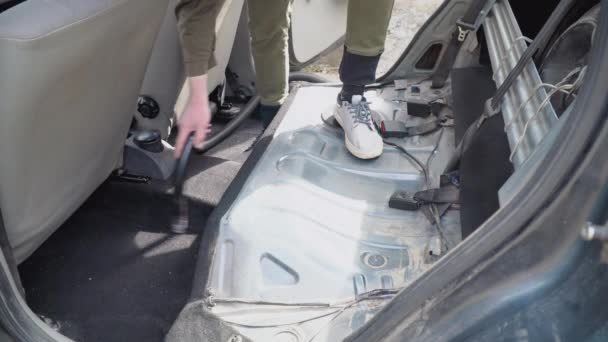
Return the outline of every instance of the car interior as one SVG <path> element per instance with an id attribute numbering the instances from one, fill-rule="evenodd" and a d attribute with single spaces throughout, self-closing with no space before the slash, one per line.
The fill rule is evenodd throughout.
<path id="1" fill-rule="evenodd" d="M 291 61 L 290 96 L 267 128 L 256 114 L 255 67 L 251 57 L 246 0 L 226 0 L 219 14 L 215 55 L 219 64 L 208 73 L 213 126 L 208 144 L 190 158 L 183 188 L 188 207 L 189 230 L 179 235 L 170 229 L 176 206 L 174 143 L 177 119 L 188 97 L 174 11 L 176 0 L 0 0 L 0 210 L 8 241 L 0 244 L 17 266 L 14 282 L 36 323 L 56 340 L 93 341 L 339 341 L 372 323 L 397 295 L 431 273 L 445 257 L 454 255 L 494 217 L 530 188 L 531 175 L 544 167 L 543 162 L 569 118 L 576 114 L 577 97 L 587 79 L 603 11 L 599 0 L 526 2 L 522 0 L 486 1 L 477 26 L 465 35 L 443 82 L 436 81 L 460 19 L 475 0 L 445 0 L 416 33 L 392 68 L 365 89 L 375 121 L 386 143 L 381 158 L 359 161 L 346 150 L 343 131 L 331 116 L 341 84 L 301 70 L 343 43 L 347 1 L 293 1 L 290 49 Z M 546 27 L 565 1 L 573 3 L 550 31 Z M 488 105 L 504 84 L 508 84 L 495 112 Z M 547 42 L 528 58 L 525 52 L 544 34 Z M 496 336 L 487 334 L 473 340 L 491 340 Z"/>

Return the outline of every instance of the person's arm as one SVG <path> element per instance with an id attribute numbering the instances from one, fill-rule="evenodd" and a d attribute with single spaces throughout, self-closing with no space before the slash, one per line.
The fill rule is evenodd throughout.
<path id="1" fill-rule="evenodd" d="M 201 148 L 208 132 L 211 115 L 209 110 L 207 80 L 207 73 L 209 69 L 216 65 L 214 57 L 215 33 L 215 28 L 218 14 L 225 0 L 180 0 L 175 10 L 179 35 L 187 78 L 190 89 L 190 95 L 184 111 L 178 121 L 178 133 L 175 148 L 175 157 L 178 158 L 182 153 L 189 136 L 194 133 L 194 144 L 195 148 Z"/>

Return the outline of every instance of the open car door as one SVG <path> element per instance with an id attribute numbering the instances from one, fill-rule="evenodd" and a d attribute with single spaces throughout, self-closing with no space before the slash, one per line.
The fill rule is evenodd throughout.
<path id="1" fill-rule="evenodd" d="M 346 31 L 347 10 L 348 0 L 293 0 L 292 7 L 290 37 L 290 57 L 291 65 L 296 68 L 300 68 L 313 62 L 327 52 L 342 40 Z"/>

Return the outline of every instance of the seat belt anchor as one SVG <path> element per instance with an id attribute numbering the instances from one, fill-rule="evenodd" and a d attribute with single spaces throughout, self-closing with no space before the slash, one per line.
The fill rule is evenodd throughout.
<path id="1" fill-rule="evenodd" d="M 471 31 L 476 31 L 477 29 L 474 24 L 472 25 L 463 21 L 462 18 L 458 19 L 456 24 L 458 31 L 458 41 L 462 43 L 463 42 L 464 42 L 468 35 Z"/>
<path id="2" fill-rule="evenodd" d="M 470 31 L 471 30 L 464 29 L 460 26 L 458 26 L 458 41 L 460 42 L 464 42 L 467 36 Z"/>

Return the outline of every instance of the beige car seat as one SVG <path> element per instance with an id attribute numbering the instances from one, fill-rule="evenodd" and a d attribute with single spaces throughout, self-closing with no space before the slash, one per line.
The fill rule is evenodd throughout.
<path id="1" fill-rule="evenodd" d="M 0 169 L 0 203 L 9 239 L 18 262 L 23 261 L 69 217 L 121 162 L 123 145 L 129 129 L 144 74 L 159 28 L 168 6 L 168 0 L 28 0 L 0 14 Z"/>

